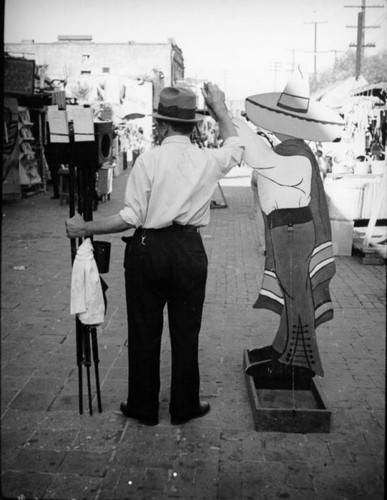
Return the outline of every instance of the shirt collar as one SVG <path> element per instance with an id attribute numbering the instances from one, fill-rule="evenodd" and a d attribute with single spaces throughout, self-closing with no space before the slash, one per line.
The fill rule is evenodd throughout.
<path id="1" fill-rule="evenodd" d="M 181 143 L 179 144 L 187 143 L 191 143 L 190 139 L 188 136 L 182 135 L 174 135 L 168 137 L 162 141 L 162 145 L 172 143 Z"/>

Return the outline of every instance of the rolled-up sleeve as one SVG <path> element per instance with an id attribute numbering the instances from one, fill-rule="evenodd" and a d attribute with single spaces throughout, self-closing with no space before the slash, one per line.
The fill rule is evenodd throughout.
<path id="1" fill-rule="evenodd" d="M 129 176 L 126 188 L 125 197 L 125 206 L 119 213 L 122 219 L 127 223 L 133 225 L 137 228 L 143 225 L 145 221 L 151 188 L 151 183 L 148 175 L 145 170 L 141 157 L 137 158 L 135 166 Z"/>
<path id="2" fill-rule="evenodd" d="M 217 149 L 208 149 L 209 154 L 211 154 L 218 164 L 220 177 L 225 176 L 232 168 L 241 163 L 243 151 L 243 147 L 241 139 L 237 136 L 233 136 L 226 139 L 223 144 L 221 148 Z"/>

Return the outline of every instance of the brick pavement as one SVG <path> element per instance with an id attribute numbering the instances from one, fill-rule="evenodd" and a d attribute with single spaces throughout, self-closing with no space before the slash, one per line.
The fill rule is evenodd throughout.
<path id="1" fill-rule="evenodd" d="M 2 494 L 11 498 L 124 500 L 129 499 L 292 499 L 382 500 L 384 491 L 385 303 L 385 266 L 363 266 L 356 257 L 337 257 L 337 273 L 330 285 L 335 305 L 335 319 L 317 330 L 325 377 L 321 379 L 332 415 L 331 433 L 327 434 L 291 434 L 255 431 L 242 366 L 242 350 L 263 345 L 273 338 L 278 318 L 270 312 L 253 310 L 252 305 L 258 292 L 263 266 L 247 170 L 233 170 L 223 186 L 229 208 L 211 210 L 212 222 L 202 233 L 209 258 L 209 274 L 200 348 L 202 397 L 211 402 L 212 410 L 208 416 L 177 427 L 169 424 L 168 405 L 170 362 L 167 330 L 163 338 L 161 372 L 162 377 L 160 424 L 150 429 L 121 416 L 117 409 L 127 390 L 126 318 L 122 262 L 124 246 L 119 235 L 95 238 L 112 241 L 110 273 L 103 276 L 108 284 L 108 312 L 105 324 L 98 334 L 103 412 L 89 415 L 85 396 L 83 416 L 78 415 L 74 320 L 69 314 L 70 260 L 69 242 L 64 235 L 64 222 L 68 210 L 46 192 L 24 200 L 3 205 L 2 244 L 1 454 Z M 114 190 L 110 201 L 100 205 L 95 218 L 113 213 L 119 209 L 127 176 L 127 171 L 114 181 Z"/>

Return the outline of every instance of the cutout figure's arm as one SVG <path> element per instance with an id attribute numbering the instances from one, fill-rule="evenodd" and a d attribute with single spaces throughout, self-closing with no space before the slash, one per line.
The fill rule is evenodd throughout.
<path id="1" fill-rule="evenodd" d="M 271 168 L 277 164 L 278 156 L 265 141 L 262 137 L 257 134 L 249 127 L 245 121 L 234 117 L 232 120 L 244 147 L 243 159 L 248 166 L 255 169 L 262 169 Z"/>

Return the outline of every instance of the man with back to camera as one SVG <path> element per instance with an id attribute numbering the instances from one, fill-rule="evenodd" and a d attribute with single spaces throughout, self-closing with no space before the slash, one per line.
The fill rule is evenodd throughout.
<path id="1" fill-rule="evenodd" d="M 202 417 L 210 411 L 210 404 L 199 399 L 200 381 L 198 358 L 198 348 L 206 284 L 208 263 L 199 228 L 208 225 L 210 218 L 210 201 L 219 180 L 241 161 L 242 151 L 241 143 L 226 107 L 224 93 L 215 85 L 209 83 L 201 90 L 212 117 L 218 122 L 220 135 L 224 142 L 221 149 L 200 148 L 191 143 L 190 137 L 196 124 L 204 118 L 196 113 L 196 96 L 191 90 L 181 87 L 166 87 L 161 92 L 157 113 L 154 113 L 161 145 L 139 156 L 128 179 L 125 197 L 125 206 L 118 214 L 101 220 L 85 222 L 79 214 L 66 221 L 67 236 L 73 238 L 120 232 L 135 228 L 134 236 L 127 239 L 124 263 L 128 326 L 129 379 L 128 398 L 120 407 L 123 414 L 147 425 L 158 425 L 160 377 L 160 354 L 164 307 L 167 303 L 172 357 L 172 368 L 169 411 L 172 425 L 182 424 L 193 418 Z"/>

